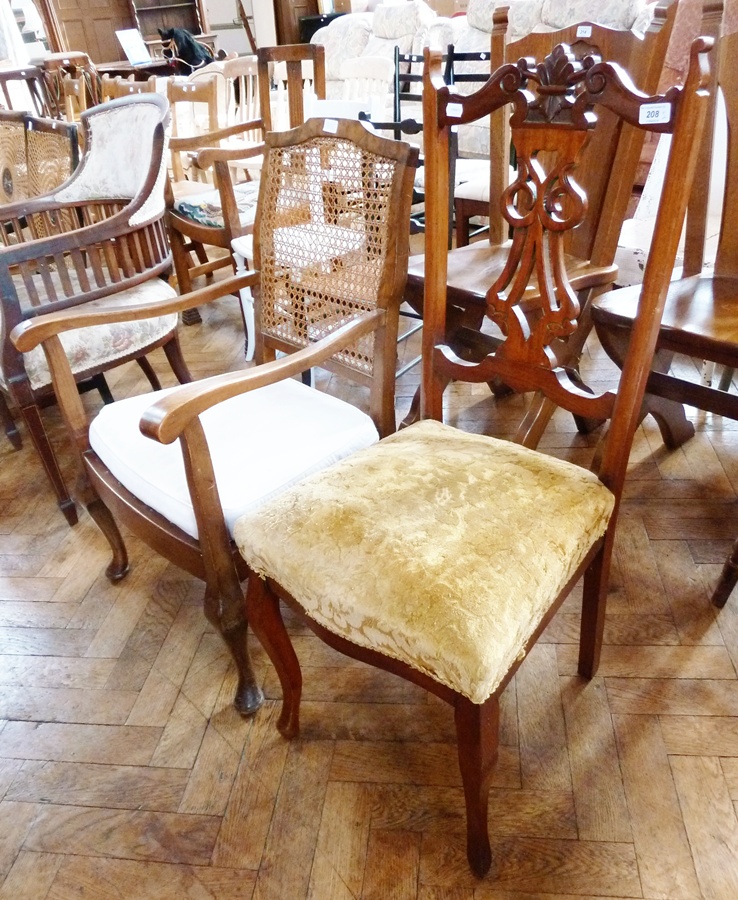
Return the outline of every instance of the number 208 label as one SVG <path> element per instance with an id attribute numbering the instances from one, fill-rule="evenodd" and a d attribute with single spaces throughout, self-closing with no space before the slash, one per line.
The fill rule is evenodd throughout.
<path id="1" fill-rule="evenodd" d="M 646 104 L 640 107 L 639 112 L 639 124 L 651 125 L 654 124 L 665 124 L 671 121 L 671 103 L 654 103 L 652 104 Z"/>

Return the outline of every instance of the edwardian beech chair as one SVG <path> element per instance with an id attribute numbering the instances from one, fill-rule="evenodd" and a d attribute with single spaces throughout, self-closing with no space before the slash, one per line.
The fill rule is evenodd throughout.
<path id="1" fill-rule="evenodd" d="M 89 150 L 73 177 L 43 196 L 0 206 L 0 287 L 4 333 L 0 371 L 0 387 L 18 407 L 51 482 L 61 508 L 71 525 L 78 517 L 42 422 L 40 407 L 54 400 L 51 377 L 41 350 L 20 354 L 8 337 L 13 327 L 42 313 L 113 302 L 118 306 L 169 298 L 176 293 L 162 277 L 172 265 L 164 229 L 165 127 L 169 121 L 166 99 L 150 93 L 96 106 L 83 114 L 82 125 Z M 180 383 L 191 380 L 177 341 L 177 317 L 172 314 L 139 322 L 77 331 L 65 336 L 64 343 L 76 381 L 99 388 L 105 400 L 111 398 L 102 373 L 129 360 L 137 360 L 154 388 L 161 386 L 145 355 L 162 346 Z M 47 136 L 64 142 L 64 136 L 55 128 Z M 41 134 L 35 127 L 27 136 L 37 142 Z M 45 153 L 52 157 L 54 146 L 47 142 Z"/>
<path id="2" fill-rule="evenodd" d="M 244 512 L 293 483 L 394 430 L 394 360 L 399 308 L 408 255 L 407 226 L 416 150 L 371 134 L 358 122 L 339 122 L 334 130 L 323 131 L 323 122 L 313 119 L 298 129 L 268 136 L 256 234 L 256 273 L 227 280 L 163 304 L 170 313 L 206 302 L 249 283 L 257 285 L 258 355 L 265 365 L 204 380 L 186 388 L 131 398 L 106 406 L 89 426 L 56 335 L 82 325 L 151 316 L 151 309 L 77 310 L 24 323 L 13 333 L 18 346 L 26 352 L 43 340 L 64 415 L 80 452 L 86 477 L 83 500 L 114 549 L 108 577 L 120 579 L 127 569 L 126 550 L 114 520 L 125 524 L 157 552 L 206 582 L 205 612 L 230 646 L 240 673 L 235 705 L 243 713 L 252 713 L 262 700 L 254 681 L 247 654 L 245 605 L 240 583 L 249 572 L 229 538 L 234 521 Z M 290 377 L 317 364 L 338 370 L 369 387 L 369 415 Z M 289 355 L 274 362 L 277 348 Z"/>
<path id="3" fill-rule="evenodd" d="M 285 694 L 278 726 L 287 738 L 297 734 L 301 683 L 300 667 L 279 613 L 280 597 L 327 643 L 346 654 L 407 678 L 449 703 L 454 710 L 467 819 L 467 857 L 474 873 L 482 877 L 492 864 L 488 830 L 488 791 L 497 753 L 500 694 L 575 582 L 585 578 L 579 672 L 592 677 L 598 665 L 614 531 L 627 463 L 696 161 L 696 143 L 705 115 L 706 38 L 695 43 L 685 88 L 652 98 L 633 91 L 619 67 L 590 58 L 579 64 L 564 46 L 536 66 L 529 60 L 501 67 L 474 96 L 453 95 L 442 80 L 440 54 L 426 51 L 430 74 L 425 87 L 424 117 L 427 176 L 427 239 L 431 247 L 444 248 L 448 224 L 450 133 L 460 123 L 513 104 L 512 131 L 519 175 L 503 196 L 503 209 L 514 234 L 507 265 L 499 277 L 490 279 L 486 312 L 506 337 L 498 350 L 479 363 L 464 363 L 445 343 L 447 254 L 441 249 L 429 256 L 425 295 L 424 358 L 424 412 L 429 417 L 319 473 L 238 519 L 233 536 L 254 575 L 248 584 L 248 618 L 275 665 Z M 654 246 L 645 276 L 631 348 L 617 389 L 591 394 L 557 362 L 560 340 L 575 328 L 580 306 L 563 266 L 564 235 L 586 217 L 586 199 L 576 183 L 577 160 L 593 126 L 592 107 L 638 126 L 674 134 Z M 518 445 L 441 424 L 442 392 L 448 377 L 485 383 L 498 375 L 518 391 L 538 390 L 578 414 L 612 419 L 598 474 Z M 530 276 L 538 277 L 537 316 L 520 312 Z M 659 124 L 640 126 L 656 114 Z"/>
<path id="4" fill-rule="evenodd" d="M 686 416 L 683 403 L 717 415 L 738 419 L 738 397 L 729 391 L 731 377 L 725 379 L 724 390 L 699 380 L 691 381 L 684 375 L 685 369 L 671 374 L 670 369 L 675 353 L 727 367 L 731 371 L 738 367 L 738 77 L 733 54 L 738 52 L 738 33 L 733 33 L 720 38 L 718 65 L 707 128 L 702 142 L 699 173 L 690 199 L 682 275 L 670 284 L 653 367 L 648 380 L 643 412 L 652 414 L 658 423 L 664 443 L 670 449 L 676 449 L 694 435 L 694 425 Z M 703 269 L 703 259 L 713 140 L 712 117 L 714 113 L 717 86 L 721 89 L 727 116 L 727 153 L 723 209 L 717 252 L 713 270 Z M 604 349 L 620 365 L 634 325 L 639 293 L 637 288 L 629 288 L 609 297 L 598 298 L 592 309 L 593 322 Z M 712 598 L 715 605 L 722 608 L 738 580 L 738 542 L 727 561 Z M 702 29 L 718 32 L 720 24 L 721 4 L 706 4 Z"/>
<path id="5" fill-rule="evenodd" d="M 261 119 L 209 132 L 194 138 L 172 139 L 173 149 L 191 154 L 203 148 L 222 147 L 219 155 L 205 154 L 193 163 L 206 173 L 216 158 L 229 164 L 221 170 L 223 175 L 214 174 L 215 187 L 194 197 L 175 198 L 171 204 L 168 219 L 174 261 L 180 290 L 185 293 L 191 290 L 194 279 L 223 267 L 232 265 L 231 244 L 234 238 L 253 231 L 258 193 L 258 182 L 250 180 L 234 184 L 229 173 L 235 163 L 241 163 L 247 167 L 249 160 L 260 158 L 263 153 L 263 143 L 254 143 L 254 132 L 259 131 L 263 137 L 272 127 L 269 87 L 270 83 L 269 62 L 282 60 L 286 65 L 286 88 L 291 128 L 303 122 L 303 87 L 302 60 L 313 60 L 315 75 L 315 89 L 319 97 L 325 97 L 324 48 L 310 45 L 287 45 L 273 48 L 259 48 L 259 86 Z M 201 320 L 197 309 L 188 311 L 182 320 L 188 325 Z M 208 258 L 205 247 L 215 247 L 229 251 L 224 255 Z M 196 252 L 198 262 L 193 265 L 190 254 Z"/>
<path id="6" fill-rule="evenodd" d="M 101 102 L 106 102 L 110 100 L 137 94 L 155 92 L 156 88 L 157 78 L 153 75 L 144 81 L 134 80 L 132 75 L 129 79 L 119 76 L 112 77 L 107 74 L 103 74 L 100 81 Z"/>
<path id="7" fill-rule="evenodd" d="M 578 331 L 569 340 L 571 363 L 575 365 L 589 330 L 588 304 L 592 296 L 609 289 L 617 274 L 613 263 L 619 232 L 627 209 L 643 142 L 643 134 L 603 113 L 582 159 L 580 181 L 587 195 L 590 212 L 583 225 L 566 239 L 567 269 L 573 287 L 584 299 L 584 311 Z M 448 257 L 448 323 L 450 344 L 467 358 L 476 359 L 490 349 L 489 340 L 478 331 L 484 319 L 485 293 L 490 277 L 501 272 L 508 254 L 507 229 L 497 202 L 509 179 L 509 133 L 502 116 L 494 115 L 490 118 L 491 138 L 489 238 L 455 249 Z M 543 58 L 556 44 L 567 43 L 578 58 L 592 53 L 622 65 L 638 88 L 648 93 L 656 92 L 677 4 L 671 0 L 663 0 L 654 8 L 653 19 L 643 39 L 631 31 L 620 31 L 585 22 L 551 33 L 534 33 L 506 46 L 507 9 L 496 9 L 491 44 L 493 62 L 513 62 L 522 57 Z M 410 257 L 405 299 L 417 312 L 422 312 L 426 256 L 421 255 Z M 521 439 L 529 446 L 535 446 L 548 422 L 552 407 L 543 403 L 522 425 Z"/>

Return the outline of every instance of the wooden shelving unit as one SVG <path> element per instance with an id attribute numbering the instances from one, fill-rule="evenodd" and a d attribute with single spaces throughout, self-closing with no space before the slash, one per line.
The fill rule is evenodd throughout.
<path id="1" fill-rule="evenodd" d="M 205 8 L 201 0 L 183 0 L 183 2 L 156 2 L 156 0 L 128 0 L 133 18 L 138 28 L 147 44 L 156 44 L 159 40 L 158 29 L 183 28 L 198 36 L 206 35 L 209 30 Z"/>

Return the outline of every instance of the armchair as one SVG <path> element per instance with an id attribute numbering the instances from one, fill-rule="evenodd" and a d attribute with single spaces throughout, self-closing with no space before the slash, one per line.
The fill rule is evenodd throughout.
<path id="1" fill-rule="evenodd" d="M 277 93 L 277 108 L 286 103 L 289 114 L 289 127 L 294 127 L 304 122 L 302 60 L 312 61 L 314 66 L 314 87 L 318 97 L 324 97 L 323 48 L 310 45 L 287 45 L 273 48 L 260 48 L 258 55 L 258 73 L 260 118 L 209 132 L 193 138 L 174 138 L 171 143 L 173 153 L 184 151 L 193 154 L 206 148 L 222 147 L 218 154 L 205 153 L 194 163 L 205 172 L 218 160 L 225 164 L 214 172 L 212 189 L 193 197 L 172 198 L 168 218 L 171 243 L 178 283 L 183 293 L 190 292 L 194 278 L 211 275 L 215 270 L 232 265 L 230 251 L 233 239 L 253 231 L 259 183 L 254 179 L 233 183 L 231 173 L 237 162 L 247 169 L 249 159 L 259 160 L 263 153 L 263 135 L 272 129 L 270 65 L 285 64 L 285 79 Z M 191 309 L 182 318 L 187 325 L 201 321 L 197 309 Z M 227 250 L 228 254 L 209 258 L 206 253 L 205 247 L 215 247 Z M 197 264 L 190 258 L 193 250 L 197 257 Z M 260 142 L 255 142 L 255 134 L 260 134 Z"/>
<path id="2" fill-rule="evenodd" d="M 129 305 L 171 298 L 175 293 L 164 278 L 172 265 L 164 227 L 165 127 L 169 116 L 165 99 L 149 93 L 115 101 L 86 111 L 81 120 L 88 152 L 71 179 L 42 197 L 26 199 L 0 207 L 0 288 L 4 334 L 0 364 L 0 388 L 18 407 L 55 492 L 59 505 L 70 524 L 76 523 L 77 513 L 42 422 L 40 407 L 54 400 L 51 377 L 42 352 L 38 350 L 21 355 L 8 337 L 14 327 L 43 313 L 88 306 Z M 161 346 L 180 383 L 191 380 L 177 341 L 177 317 L 172 314 L 140 322 L 72 332 L 63 339 L 75 379 L 83 386 L 97 386 L 110 401 L 103 373 L 129 360 L 137 360 L 155 389 L 160 382 L 145 355 Z"/>
<path id="3" fill-rule="evenodd" d="M 125 399 L 107 406 L 89 424 L 58 338 L 78 327 L 120 321 L 134 322 L 152 314 L 152 307 L 71 310 L 21 323 L 12 334 L 19 349 L 27 352 L 43 341 L 59 401 L 82 462 L 81 498 L 112 546 L 113 556 L 107 575 L 115 581 L 127 571 L 127 554 L 116 521 L 124 524 L 167 559 L 205 581 L 205 613 L 226 640 L 238 667 L 239 683 L 234 705 L 244 714 L 252 713 L 261 703 L 261 692 L 251 672 L 246 644 L 247 626 L 241 582 L 249 572 L 230 540 L 231 528 L 238 515 L 301 479 L 394 429 L 394 368 L 398 313 L 408 254 L 406 231 L 416 150 L 369 134 L 359 122 L 338 122 L 335 132 L 323 131 L 323 123 L 313 119 L 301 128 L 268 135 L 256 233 L 256 272 L 226 280 L 162 304 L 160 310 L 171 313 L 202 304 L 247 285 L 257 285 L 257 322 L 265 365 L 212 378 L 175 390 Z M 369 415 L 290 377 L 314 365 L 335 366 L 369 388 Z M 289 355 L 274 362 L 277 347 Z"/>

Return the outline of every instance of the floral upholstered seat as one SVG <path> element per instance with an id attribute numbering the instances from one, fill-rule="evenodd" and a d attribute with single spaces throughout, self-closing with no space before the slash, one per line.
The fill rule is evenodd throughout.
<path id="1" fill-rule="evenodd" d="M 186 196 L 175 200 L 173 208 L 178 213 L 201 225 L 218 228 L 224 228 L 224 219 L 220 197 L 220 193 L 216 188 L 210 191 L 200 192 L 193 196 Z M 240 225 L 244 228 L 252 226 L 255 219 L 259 188 L 257 180 L 240 184 L 233 184 L 233 190 L 239 217 Z"/>

